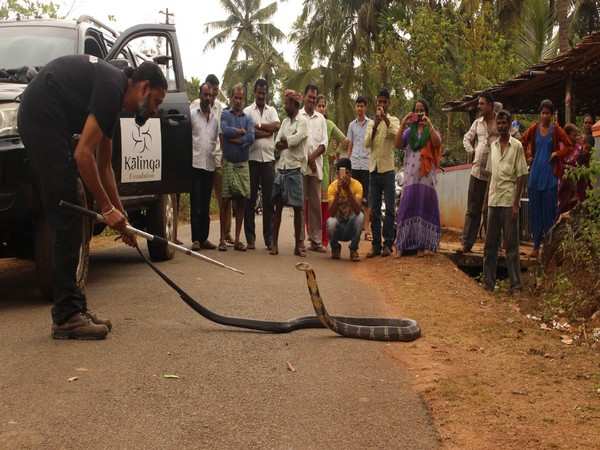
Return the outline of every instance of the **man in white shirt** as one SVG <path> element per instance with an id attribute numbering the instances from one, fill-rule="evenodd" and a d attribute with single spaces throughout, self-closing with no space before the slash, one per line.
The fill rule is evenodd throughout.
<path id="1" fill-rule="evenodd" d="M 214 174 L 216 168 L 215 157 L 219 126 L 216 115 L 211 106 L 212 88 L 205 82 L 200 88 L 200 98 L 190 105 L 193 147 L 192 172 L 192 186 L 190 198 L 191 202 L 190 212 L 192 235 L 192 250 L 209 249 L 216 249 L 215 245 L 208 240 L 210 221 L 210 203 L 212 191 Z"/>
<path id="2" fill-rule="evenodd" d="M 288 89 L 285 93 L 285 108 L 287 116 L 281 125 L 276 140 L 277 173 L 273 184 L 273 200 L 275 208 L 273 227 L 273 240 L 270 255 L 278 255 L 278 239 L 283 207 L 288 206 L 294 208 L 294 219 L 295 255 L 305 257 L 306 253 L 303 234 L 304 223 L 303 208 L 304 203 L 303 186 L 303 172 L 306 166 L 307 122 L 299 113 L 302 94 Z"/>
<path id="3" fill-rule="evenodd" d="M 490 144 L 498 138 L 494 108 L 494 99 L 490 94 L 484 93 L 479 97 L 478 106 L 481 116 L 474 121 L 470 129 L 464 136 L 463 142 L 466 153 L 474 155 L 468 191 L 467 208 L 463 230 L 462 248 L 458 253 L 465 253 L 470 252 L 477 238 L 480 226 L 484 200 L 489 176 L 485 170 L 490 150 Z"/>
<path id="4" fill-rule="evenodd" d="M 323 177 L 323 156 L 328 145 L 327 124 L 323 115 L 315 111 L 318 90 L 317 86 L 309 84 L 305 87 L 304 100 L 304 107 L 298 114 L 307 121 L 308 134 L 306 148 L 306 156 L 307 164 L 304 177 L 304 192 L 306 211 L 308 237 L 310 242 L 309 250 L 323 253 L 327 252 L 322 244 L 321 230 L 322 226 L 321 201 L 321 181 Z"/>
<path id="5" fill-rule="evenodd" d="M 272 222 L 273 210 L 272 195 L 274 176 L 274 154 L 275 146 L 274 137 L 280 125 L 278 114 L 274 107 L 266 104 L 268 85 L 267 80 L 259 79 L 255 82 L 254 89 L 255 102 L 244 109 L 244 113 L 250 116 L 255 124 L 255 140 L 250 149 L 249 163 L 251 191 L 250 200 L 246 205 L 244 224 L 247 246 L 249 250 L 255 249 L 256 234 L 255 229 L 255 212 L 259 185 L 262 193 L 263 215 L 263 236 L 265 245 L 270 251 L 272 243 Z"/>

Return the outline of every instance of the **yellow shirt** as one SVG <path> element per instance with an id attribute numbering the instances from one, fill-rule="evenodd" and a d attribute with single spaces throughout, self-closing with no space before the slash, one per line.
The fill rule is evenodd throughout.
<path id="1" fill-rule="evenodd" d="M 384 121 L 380 121 L 375 135 L 373 138 L 372 133 L 374 126 L 374 121 L 369 122 L 365 135 L 365 148 L 370 149 L 369 168 L 369 172 L 374 172 L 383 173 L 395 170 L 394 158 L 395 142 L 395 138 L 400 126 L 399 118 L 388 115 L 387 117 L 390 123 L 389 128 Z"/>
<path id="2" fill-rule="evenodd" d="M 517 179 L 522 176 L 527 175 L 528 169 L 523 148 L 521 142 L 511 136 L 508 146 L 502 155 L 499 139 L 492 143 L 486 169 L 491 174 L 488 198 L 488 206 L 493 207 L 512 207 L 514 200 Z"/>
<path id="3" fill-rule="evenodd" d="M 338 211 L 337 216 L 338 218 L 347 219 L 353 212 L 345 190 L 341 190 L 338 203 Z M 361 183 L 357 180 L 350 178 L 350 191 L 360 205 L 363 198 L 363 188 Z M 338 190 L 338 180 L 336 179 L 328 187 L 328 201 L 330 208 L 334 201 Z"/>

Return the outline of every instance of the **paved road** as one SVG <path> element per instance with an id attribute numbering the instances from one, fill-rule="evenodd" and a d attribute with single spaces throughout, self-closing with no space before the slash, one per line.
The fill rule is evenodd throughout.
<path id="1" fill-rule="evenodd" d="M 173 291 L 140 262 L 134 251 L 120 246 L 94 250 L 87 295 L 94 309 L 110 317 L 116 326 L 108 340 L 101 342 L 52 341 L 49 337 L 49 307 L 34 293 L 31 270 L 0 270 L 0 448 L 147 448 L 380 448 L 433 449 L 439 444 L 422 400 L 411 389 L 408 374 L 381 351 L 385 345 L 399 345 L 339 338 L 327 330 L 305 330 L 286 335 L 272 335 L 228 329 L 208 322 L 183 304 Z M 227 314 L 277 320 L 312 314 L 303 274 L 295 270 L 290 241 L 281 245 L 281 255 L 273 258 L 263 248 L 244 254 L 236 252 L 206 252 L 248 272 L 244 278 L 181 255 L 160 266 L 190 293 L 212 309 Z M 308 259 L 317 272 L 322 294 L 332 312 L 356 315 L 383 314 L 383 303 L 364 285 L 352 279 L 352 263 L 330 261 L 326 256 L 313 254 Z M 165 374 L 178 375 L 180 379 L 164 379 Z M 183 228 L 184 238 L 189 236 L 189 227 Z M 295 373 L 288 369 L 288 362 L 296 369 Z"/>

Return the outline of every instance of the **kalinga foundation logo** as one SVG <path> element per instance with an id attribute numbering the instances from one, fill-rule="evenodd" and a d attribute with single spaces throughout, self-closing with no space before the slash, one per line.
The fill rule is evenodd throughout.
<path id="1" fill-rule="evenodd" d="M 161 179 L 161 140 L 160 119 L 149 119 L 144 125 L 140 126 L 132 119 L 121 119 L 122 141 L 122 182 L 135 181 L 156 181 Z"/>

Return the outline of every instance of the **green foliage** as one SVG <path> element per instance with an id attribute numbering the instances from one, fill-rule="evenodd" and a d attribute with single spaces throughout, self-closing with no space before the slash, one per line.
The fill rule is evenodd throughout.
<path id="1" fill-rule="evenodd" d="M 221 5 L 228 14 L 227 19 L 206 24 L 206 31 L 213 30 L 219 31 L 207 43 L 204 50 L 215 48 L 234 36 L 231 55 L 226 68 L 223 83 L 225 90 L 240 81 L 248 87 L 260 76 L 270 81 L 272 88 L 275 82 L 275 73 L 284 68 L 283 58 L 274 48 L 273 44 L 280 41 L 285 37 L 281 30 L 269 21 L 277 11 L 277 1 L 271 2 L 267 6 L 261 7 L 262 0 L 220 0 Z M 241 63 L 239 57 L 244 56 Z"/>
<path id="2" fill-rule="evenodd" d="M 595 311 L 600 310 L 600 275 L 598 271 L 600 264 L 600 187 L 598 183 L 600 179 L 600 161 L 592 161 L 590 167 L 581 167 L 571 170 L 568 175 L 573 181 L 585 179 L 591 181 L 596 186 L 588 190 L 586 200 L 573 211 L 560 234 L 560 249 L 554 261 L 556 268 L 548 271 L 543 289 L 543 297 L 548 315 L 557 314 L 563 314 L 573 319 L 581 317 L 590 317 Z"/>
<path id="3" fill-rule="evenodd" d="M 187 95 L 189 100 L 192 101 L 199 98 L 201 82 L 197 77 L 193 77 L 189 80 L 185 80 L 185 86 Z"/>
<path id="4" fill-rule="evenodd" d="M 0 19 L 14 19 L 18 18 L 22 19 L 45 18 L 58 18 L 58 13 L 60 5 L 51 1 L 18 0 L 6 0 L 0 7 Z"/>

